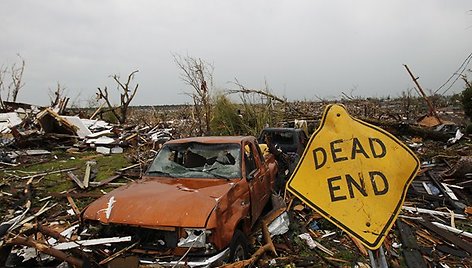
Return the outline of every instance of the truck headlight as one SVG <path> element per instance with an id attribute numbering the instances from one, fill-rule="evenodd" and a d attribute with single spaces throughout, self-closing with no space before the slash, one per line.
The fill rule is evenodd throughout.
<path id="1" fill-rule="evenodd" d="M 184 229 L 184 230 L 187 236 L 185 238 L 181 237 L 178 243 L 178 247 L 187 247 L 198 248 L 202 248 L 206 247 L 206 239 L 207 235 L 211 234 L 211 231 L 203 229 L 186 229 L 188 228 Z"/>

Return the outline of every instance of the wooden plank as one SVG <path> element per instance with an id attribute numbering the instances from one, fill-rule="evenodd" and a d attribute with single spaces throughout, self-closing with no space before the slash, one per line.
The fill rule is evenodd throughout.
<path id="1" fill-rule="evenodd" d="M 97 198 L 103 196 L 103 194 L 97 193 L 67 193 L 51 192 L 50 195 L 54 197 L 65 197 L 68 195 L 74 198 L 90 197 Z"/>
<path id="2" fill-rule="evenodd" d="M 414 268 L 417 267 L 427 267 L 427 266 L 419 250 L 419 247 L 416 240 L 416 236 L 408 225 L 399 220 L 398 219 L 396 223 L 399 231 L 403 246 L 402 252 L 405 258 L 405 261 L 408 267 Z"/>
<path id="3" fill-rule="evenodd" d="M 78 216 L 80 215 L 80 211 L 78 207 L 76 205 L 74 201 L 70 195 L 67 195 L 66 197 L 68 201 L 71 206 L 71 207 L 76 215 Z"/>
<path id="4" fill-rule="evenodd" d="M 122 168 L 117 171 L 122 172 L 123 172 L 130 169 L 137 167 L 141 166 L 140 165 L 139 162 L 138 164 L 134 164 L 130 166 L 123 168 Z"/>
<path id="5" fill-rule="evenodd" d="M 461 230 L 454 227 L 448 226 L 438 222 L 433 222 L 431 223 L 438 227 L 442 229 L 446 230 L 458 235 L 467 237 L 472 239 L 472 233 Z"/>
<path id="6" fill-rule="evenodd" d="M 429 221 L 425 219 L 417 221 L 426 228 L 440 236 L 449 242 L 465 250 L 470 254 L 472 254 L 472 244 L 469 243 L 461 239 L 456 235 L 448 231 L 444 230 L 441 229 L 433 224 Z"/>
<path id="7" fill-rule="evenodd" d="M 121 177 L 121 175 L 114 175 L 116 176 L 112 176 L 102 181 L 98 182 L 98 184 L 94 184 L 91 186 L 95 187 L 99 187 L 107 184 Z"/>
<path id="8" fill-rule="evenodd" d="M 435 185 L 440 191 L 448 201 L 448 203 L 456 209 L 461 210 L 463 210 L 465 207 L 466 206 L 462 203 L 451 198 L 448 193 L 444 187 L 440 182 L 440 179 L 438 179 L 438 175 L 430 171 L 428 171 L 427 174 L 435 184 Z"/>
<path id="9" fill-rule="evenodd" d="M 18 178 L 21 179 L 28 179 L 37 177 L 48 176 L 46 175 L 61 173 L 76 170 L 79 168 L 69 168 L 67 169 L 57 170 L 48 172 L 40 173 L 23 177 Z"/>
<path id="10" fill-rule="evenodd" d="M 87 188 L 89 187 L 89 183 L 91 172 L 91 162 L 87 161 L 86 164 L 85 172 L 83 182 L 84 187 Z"/>
<path id="11" fill-rule="evenodd" d="M 76 183 L 79 187 L 79 188 L 84 189 L 85 189 L 85 187 L 83 183 L 79 180 L 77 176 L 70 171 L 68 171 L 67 174 L 70 179 Z"/>
<path id="12" fill-rule="evenodd" d="M 364 245 L 356 238 L 350 235 L 349 236 L 350 238 L 354 243 L 359 250 L 362 255 L 367 256 L 368 256 L 368 252 Z"/>
<path id="13" fill-rule="evenodd" d="M 450 254 L 460 258 L 467 258 L 471 256 L 466 252 L 462 250 L 456 249 L 452 247 L 445 244 L 441 244 L 436 246 L 436 249 L 441 251 L 447 254 Z"/>

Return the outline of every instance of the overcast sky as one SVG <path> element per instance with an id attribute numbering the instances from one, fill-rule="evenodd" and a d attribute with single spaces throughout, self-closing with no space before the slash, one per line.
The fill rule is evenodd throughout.
<path id="1" fill-rule="evenodd" d="M 274 93 L 295 100 L 314 100 L 318 97 L 338 99 L 343 91 L 358 96 L 398 96 L 413 85 L 402 64 L 408 64 L 424 88 L 435 90 L 453 74 L 472 51 L 472 2 L 468 0 L 406 0 L 384 1 L 375 0 L 275 1 L 205 1 L 86 0 L 43 1 L 1 0 L 0 5 L 0 65 L 9 66 L 18 60 L 16 53 L 20 54 L 26 61 L 24 80 L 26 84 L 18 96 L 18 101 L 44 105 L 49 103 L 48 91 L 55 88 L 58 82 L 65 87 L 69 96 L 76 102 L 90 99 L 95 93 L 97 87 L 114 87 L 110 74 L 126 75 L 135 69 L 139 70 L 135 80 L 141 85 L 133 103 L 139 105 L 190 103 L 189 97 L 182 93 L 191 91 L 179 78 L 179 71 L 172 59 L 172 53 L 199 57 L 213 64 L 216 87 L 222 89 L 234 87 L 227 82 L 236 78 L 247 87 L 262 88 L 266 79 Z M 455 94 L 463 89 L 463 82 L 459 81 L 448 91 Z"/>

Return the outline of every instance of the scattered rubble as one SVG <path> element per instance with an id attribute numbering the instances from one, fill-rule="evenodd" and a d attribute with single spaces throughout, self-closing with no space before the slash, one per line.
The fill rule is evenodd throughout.
<path id="1" fill-rule="evenodd" d="M 61 110 L 4 102 L 9 109 L 0 114 L 0 255 L 0 264 L 10 267 L 21 266 L 50 266 L 65 267 L 65 262 L 77 267 L 104 266 L 137 266 L 139 261 L 135 256 L 141 250 L 132 237 L 113 234 L 105 238 L 92 238 L 80 224 L 79 217 L 82 209 L 93 200 L 122 185 L 139 178 L 163 143 L 171 139 L 190 135 L 191 131 L 185 132 L 186 118 L 178 118 L 154 124 L 117 125 L 96 118 L 64 114 L 66 110 L 63 104 Z M 408 115 L 408 120 L 394 113 L 390 103 L 380 103 L 354 100 L 345 104 L 353 114 L 367 117 L 393 133 L 414 150 L 422 162 L 421 170 L 409 188 L 402 211 L 393 228 L 387 236 L 382 246 L 386 261 L 390 267 L 472 267 L 472 224 L 470 220 L 472 212 L 472 149 L 470 139 L 460 127 L 463 114 L 437 110 L 443 124 L 425 124 L 424 110 Z M 245 267 L 249 265 L 260 267 L 335 267 L 348 266 L 371 267 L 370 257 L 381 251 L 369 251 L 357 239 L 346 234 L 295 198 L 287 194 L 278 198 L 278 204 L 257 223 L 249 239 L 251 257 L 223 267 Z M 297 108 L 297 116 L 303 111 L 312 116 L 306 118 L 304 127 L 312 131 L 321 115 L 323 102 L 308 105 L 297 101 L 293 106 Z M 126 161 L 103 177 L 101 158 L 122 156 Z M 28 168 L 52 162 L 65 164 L 32 171 Z M 150 249 L 147 253 L 165 257 L 161 252 L 154 252 Z M 293 119 L 288 111 L 286 121 Z M 67 182 L 67 189 L 58 186 Z"/>

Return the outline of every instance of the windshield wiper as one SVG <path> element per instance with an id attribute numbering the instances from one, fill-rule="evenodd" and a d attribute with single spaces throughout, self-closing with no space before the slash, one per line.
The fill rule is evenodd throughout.
<path id="1" fill-rule="evenodd" d="M 167 177 L 171 177 L 174 178 L 174 176 L 169 173 L 161 171 L 155 170 L 151 170 L 153 171 L 149 171 L 148 170 L 147 175 L 162 175 Z"/>

